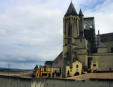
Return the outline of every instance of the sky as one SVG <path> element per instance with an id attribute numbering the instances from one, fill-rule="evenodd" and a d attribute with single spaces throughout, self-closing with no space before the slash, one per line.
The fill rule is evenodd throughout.
<path id="1" fill-rule="evenodd" d="M 5 68 L 9 67 L 11 68 L 28 69 L 32 69 L 34 68 L 36 64 L 40 65 L 44 63 L 47 60 L 54 60 L 62 50 L 63 40 L 63 17 L 66 12 L 71 1 L 71 0 L 0 0 L 0 67 L 4 67 Z M 78 13 L 81 7 L 85 17 L 95 17 L 96 34 L 99 29 L 101 34 L 113 32 L 113 0 L 72 0 L 72 1 Z"/>

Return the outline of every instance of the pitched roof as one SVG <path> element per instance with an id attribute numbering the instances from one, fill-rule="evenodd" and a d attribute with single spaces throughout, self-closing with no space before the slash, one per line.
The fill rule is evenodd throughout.
<path id="1" fill-rule="evenodd" d="M 46 60 L 45 65 L 52 65 L 53 61 L 47 61 Z"/>
<path id="2" fill-rule="evenodd" d="M 38 69 L 38 65 L 36 65 L 34 69 L 34 70 Z"/>
<path id="3" fill-rule="evenodd" d="M 66 16 L 73 15 L 77 15 L 77 13 L 72 2 L 71 2 L 67 11 L 65 15 Z"/>

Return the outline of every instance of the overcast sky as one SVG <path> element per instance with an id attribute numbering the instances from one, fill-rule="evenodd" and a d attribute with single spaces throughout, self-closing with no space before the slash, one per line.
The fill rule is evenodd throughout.
<path id="1" fill-rule="evenodd" d="M 72 0 L 0 0 L 0 67 L 8 67 L 8 63 L 11 68 L 16 68 L 31 69 L 37 64 L 42 64 L 44 61 L 49 60 L 53 60 L 62 50 L 63 32 L 62 34 L 63 28 L 63 17 L 71 1 Z M 73 0 L 73 3 L 78 13 L 81 7 L 83 11 L 85 17 L 92 16 L 96 17 L 95 18 L 96 32 L 98 31 L 96 30 L 100 30 L 100 34 L 105 33 L 113 32 L 113 0 Z"/>

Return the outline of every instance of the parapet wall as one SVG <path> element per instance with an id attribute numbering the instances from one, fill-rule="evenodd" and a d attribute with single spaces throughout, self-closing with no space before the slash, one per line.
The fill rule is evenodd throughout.
<path id="1" fill-rule="evenodd" d="M 113 87 L 113 79 L 95 79 L 79 80 L 75 80 L 59 79 L 34 79 L 36 78 L 30 79 L 26 78 L 12 77 L 0 76 L 0 87 Z"/>
<path id="2" fill-rule="evenodd" d="M 94 79 L 80 80 L 68 80 L 62 79 L 64 80 L 56 79 L 52 80 L 54 79 L 44 79 L 42 80 L 38 80 L 40 81 L 35 80 L 33 81 L 32 86 L 33 87 L 113 87 L 113 80 L 109 80 L 105 79 L 107 80 L 98 79 Z"/>

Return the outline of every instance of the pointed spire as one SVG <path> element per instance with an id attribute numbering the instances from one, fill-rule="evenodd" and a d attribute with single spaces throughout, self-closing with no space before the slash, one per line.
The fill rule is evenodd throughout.
<path id="1" fill-rule="evenodd" d="M 80 16 L 84 16 L 82 10 L 80 8 L 79 15 Z"/>
<path id="2" fill-rule="evenodd" d="M 65 15 L 66 16 L 73 15 L 77 15 L 77 13 L 72 2 L 72 0 L 67 11 Z"/>
<path id="3" fill-rule="evenodd" d="M 37 70 L 38 69 L 38 65 L 36 65 L 34 69 L 35 70 Z"/>

